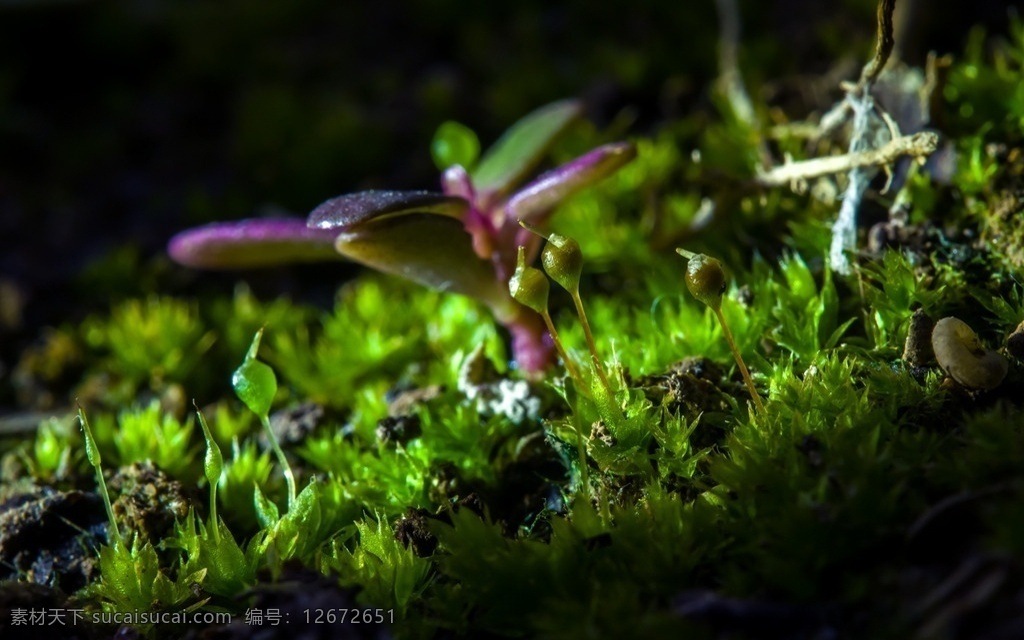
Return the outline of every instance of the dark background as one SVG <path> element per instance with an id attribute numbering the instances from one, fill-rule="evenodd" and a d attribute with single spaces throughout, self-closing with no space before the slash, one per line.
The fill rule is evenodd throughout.
<path id="1" fill-rule="evenodd" d="M 0 1 L 0 386 L 4 386 L 20 349 L 36 340 L 43 326 L 75 321 L 121 297 L 151 292 L 188 294 L 204 287 L 228 291 L 238 275 L 200 274 L 172 266 L 162 252 L 168 238 L 178 230 L 213 220 L 240 218 L 277 210 L 303 215 L 327 197 L 362 188 L 436 188 L 438 175 L 428 155 L 431 136 L 442 120 L 456 119 L 478 131 L 484 147 L 520 116 L 552 100 L 576 95 L 587 99 L 591 118 L 599 127 L 628 112 L 634 134 L 650 133 L 666 121 L 709 106 L 708 88 L 716 72 L 717 21 L 713 1 L 456 2 L 451 0 L 331 2 L 325 0 L 72 2 Z M 823 75 L 845 56 L 858 68 L 870 54 L 874 31 L 874 0 L 767 2 L 741 1 L 743 36 L 741 67 L 754 96 L 769 91 L 781 101 L 787 79 Z M 983 24 L 991 32 L 1004 32 L 1010 3 L 987 0 L 933 7 L 921 0 L 901 41 L 907 61 L 920 64 L 928 50 L 959 53 L 970 25 Z M 322 299 L 354 267 L 335 265 L 274 270 L 247 277 L 263 295 L 281 292 Z"/>

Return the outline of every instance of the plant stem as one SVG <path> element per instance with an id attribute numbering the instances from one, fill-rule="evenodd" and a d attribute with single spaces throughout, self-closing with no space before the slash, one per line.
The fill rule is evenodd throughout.
<path id="1" fill-rule="evenodd" d="M 213 529 L 213 537 L 215 544 L 219 545 L 220 541 L 219 534 L 219 525 L 217 515 L 216 490 L 216 484 L 212 483 L 210 485 L 210 518 Z"/>
<path id="2" fill-rule="evenodd" d="M 113 540 L 115 547 L 123 545 L 123 541 L 113 512 L 111 503 L 101 468 L 98 465 L 95 469 L 97 480 L 108 517 L 109 522 L 108 526 L 112 534 Z"/>
<path id="3" fill-rule="evenodd" d="M 580 388 L 581 392 L 587 388 L 583 385 L 583 380 L 579 371 L 564 349 L 549 313 L 545 310 L 541 315 L 550 334 L 556 349 L 565 364 L 570 376 Z"/>
<path id="4" fill-rule="evenodd" d="M 590 496 L 589 473 L 585 440 L 581 428 L 576 424 L 577 444 L 580 468 L 580 492 L 585 500 L 590 501 Z"/>
<path id="5" fill-rule="evenodd" d="M 269 419 L 266 415 L 261 415 L 261 421 L 267 433 L 272 448 L 283 470 L 288 490 L 288 506 L 290 511 L 295 501 L 296 495 L 296 485 L 294 476 L 286 457 L 279 444 L 270 424 Z"/>
<path id="6" fill-rule="evenodd" d="M 598 355 L 590 326 L 586 315 L 584 311 L 583 305 L 578 288 L 569 292 L 575 305 L 577 313 L 584 331 L 585 337 L 592 357 L 595 370 L 598 375 L 610 398 L 615 398 L 608 378 Z"/>
<path id="7" fill-rule="evenodd" d="M 881 73 L 893 50 L 895 43 L 894 36 L 893 17 L 895 6 L 895 0 L 879 0 L 876 12 L 877 25 L 876 48 L 873 58 L 863 67 L 861 77 L 858 83 L 861 88 L 865 88 L 876 80 Z"/>
<path id="8" fill-rule="evenodd" d="M 760 414 L 764 415 L 766 411 L 762 401 L 755 388 L 752 379 L 736 345 L 732 335 L 725 320 L 724 316 L 719 308 L 713 308 L 722 327 L 725 336 L 749 392 L 757 410 Z"/>
<path id="9" fill-rule="evenodd" d="M 100 452 L 83 409 L 79 405 L 78 416 L 83 432 L 87 457 L 90 463 L 94 468 L 102 498 L 108 517 L 109 536 L 112 536 L 115 548 L 123 546 L 123 542 L 114 514 L 102 470 L 102 461 Z"/>

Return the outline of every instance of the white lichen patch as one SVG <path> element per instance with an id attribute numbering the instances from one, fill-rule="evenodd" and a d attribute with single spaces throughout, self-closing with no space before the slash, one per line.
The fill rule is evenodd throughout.
<path id="1" fill-rule="evenodd" d="M 502 415 L 518 425 L 529 420 L 535 420 L 540 416 L 541 400 L 533 394 L 529 384 L 524 380 L 516 380 L 501 378 L 494 366 L 487 358 L 481 345 L 470 354 L 462 364 L 458 381 L 458 388 L 470 401 L 475 401 L 477 411 L 483 416 Z"/>

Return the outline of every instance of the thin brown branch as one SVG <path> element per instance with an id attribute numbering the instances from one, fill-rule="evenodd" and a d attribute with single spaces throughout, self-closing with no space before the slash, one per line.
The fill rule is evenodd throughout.
<path id="1" fill-rule="evenodd" d="M 895 0 L 879 0 L 877 11 L 877 28 L 876 47 L 874 57 L 863 68 L 858 87 L 862 89 L 874 82 L 881 73 L 891 54 L 895 44 L 893 24 L 893 16 L 895 5 Z"/>

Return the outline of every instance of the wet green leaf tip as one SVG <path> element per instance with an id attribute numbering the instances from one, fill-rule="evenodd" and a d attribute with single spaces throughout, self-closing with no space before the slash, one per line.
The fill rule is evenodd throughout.
<path id="1" fill-rule="evenodd" d="M 211 487 L 216 486 L 220 479 L 223 468 L 223 456 L 219 446 L 213 438 L 211 432 L 203 414 L 197 407 L 196 411 L 206 444 L 206 451 L 204 463 L 204 473 Z"/>
<path id="2" fill-rule="evenodd" d="M 210 520 L 214 539 L 219 545 L 219 521 L 217 515 L 217 502 L 216 493 L 223 469 L 223 458 L 221 450 L 213 438 L 210 430 L 201 411 L 195 406 L 196 411 L 206 442 L 206 453 L 204 461 L 204 473 L 210 487 Z"/>
<path id="3" fill-rule="evenodd" d="M 98 469 L 101 465 L 101 456 L 83 409 L 79 405 L 78 410 L 78 417 L 83 432 L 86 454 L 90 465 Z"/>
<path id="4" fill-rule="evenodd" d="M 262 527 L 267 528 L 274 526 L 280 518 L 279 511 L 277 505 L 273 502 L 263 493 L 258 484 L 254 484 L 254 505 L 258 521 Z"/>
<path id="5" fill-rule="evenodd" d="M 235 371 L 232 376 L 232 385 L 237 395 L 251 411 L 261 417 L 267 417 L 277 390 L 276 377 L 272 368 L 256 359 L 263 330 L 262 327 L 256 334 L 243 362 Z"/>

